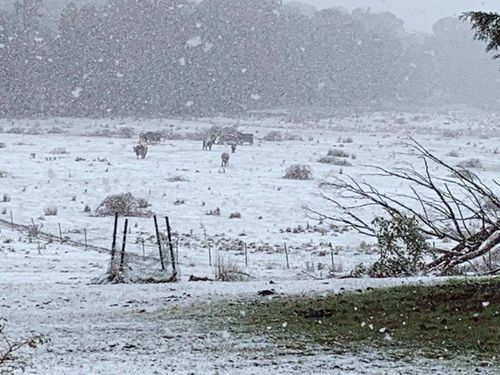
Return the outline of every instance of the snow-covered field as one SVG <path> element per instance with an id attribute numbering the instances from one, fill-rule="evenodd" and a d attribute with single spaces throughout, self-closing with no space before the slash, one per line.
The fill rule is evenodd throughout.
<path id="1" fill-rule="evenodd" d="M 10 229 L 8 224 L 0 225 L 0 317 L 6 317 L 11 334 L 18 337 L 32 330 L 46 334 L 52 341 L 35 352 L 27 372 L 36 373 L 246 373 L 413 373 L 415 365 L 422 366 L 422 372 L 468 372 L 474 365 L 415 359 L 397 365 L 380 353 L 358 353 L 348 357 L 321 352 L 305 357 L 276 348 L 262 338 L 233 337 L 225 332 L 208 332 L 202 322 L 183 319 L 179 312 L 186 306 L 206 306 L 208 302 L 251 296 L 275 281 L 277 291 L 290 294 L 334 291 L 395 284 L 416 280 L 325 279 L 331 266 L 330 242 L 334 247 L 333 261 L 338 275 L 348 274 L 357 264 L 373 262 L 378 255 L 369 245 L 360 246 L 362 239 L 357 234 L 313 221 L 304 206 L 328 212 L 330 206 L 318 196 L 319 184 L 340 173 L 364 179 L 391 192 L 404 192 L 405 185 L 395 185 L 371 174 L 367 164 L 392 168 L 410 163 L 418 167 L 419 160 L 403 143 L 410 134 L 433 152 L 454 164 L 473 158 L 480 160 L 482 167 L 474 171 L 487 180 L 500 172 L 500 123 L 494 115 L 452 112 L 439 114 L 385 114 L 331 120 L 286 122 L 278 118 L 175 120 L 88 120 L 53 119 L 34 121 L 1 121 L 0 176 L 0 200 L 5 193 L 11 199 L 0 203 L 0 219 L 21 224 L 43 224 L 42 230 L 56 236 L 54 242 L 29 238 Z M 59 224 L 63 235 L 83 244 L 86 229 L 88 244 L 109 248 L 112 240 L 113 218 L 97 218 L 83 212 L 86 205 L 94 210 L 108 194 L 130 192 L 149 201 L 152 210 L 161 217 L 169 215 L 177 245 L 181 277 L 180 283 L 157 285 L 92 285 L 91 280 L 103 274 L 109 262 L 108 254 L 58 243 Z M 217 145 L 210 151 L 203 151 L 199 141 L 168 140 L 159 145 L 151 145 L 146 160 L 137 160 L 132 150 L 137 138 L 100 137 L 90 136 L 91 132 L 132 127 L 137 131 L 169 128 L 180 134 L 203 130 L 214 124 L 224 126 L 236 125 L 260 138 L 273 129 L 303 137 L 300 141 L 267 142 L 257 140 L 254 146 L 240 146 L 231 157 L 228 169 L 220 168 L 220 153 L 230 151 L 228 146 Z M 127 251 L 157 258 L 153 221 L 149 218 L 130 218 Z M 214 265 L 219 254 L 236 262 L 243 271 L 251 276 L 249 281 L 236 283 L 188 282 L 189 275 L 214 278 Z M 311 165 L 314 179 L 308 181 L 282 179 L 285 169 L 295 163 Z M 331 149 L 341 149 L 350 154 L 348 166 L 339 167 L 316 162 Z M 44 216 L 44 209 L 57 206 L 57 216 Z M 217 207 L 222 211 L 220 217 L 206 214 Z M 229 219 L 232 212 L 240 212 L 241 219 Z M 25 134 L 12 134 L 12 128 L 22 128 Z M 63 134 L 46 134 L 57 126 Z M 57 148 L 65 148 L 66 154 L 50 153 Z M 290 268 L 286 266 L 285 242 L 287 246 Z M 130 268 L 141 266 L 131 261 Z M 245 243 L 248 253 L 245 266 Z"/>

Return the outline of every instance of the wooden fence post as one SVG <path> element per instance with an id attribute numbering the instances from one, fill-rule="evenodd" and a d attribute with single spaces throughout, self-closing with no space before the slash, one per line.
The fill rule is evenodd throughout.
<path id="1" fill-rule="evenodd" d="M 121 252 L 120 265 L 119 270 L 122 271 L 123 271 L 124 260 L 126 248 L 127 235 L 128 223 L 128 219 L 125 219 L 125 221 L 123 235 L 122 249 Z"/>
<path id="2" fill-rule="evenodd" d="M 62 234 L 61 224 L 59 223 L 58 222 L 59 233 L 60 239 L 60 243 L 63 243 L 63 239 Z"/>
<path id="3" fill-rule="evenodd" d="M 161 268 L 162 271 L 165 271 L 162 248 L 161 244 L 161 240 L 159 232 L 158 224 L 157 220 L 157 216 L 155 214 L 154 219 L 155 230 L 157 239 L 157 240 L 160 258 Z"/>
<path id="4" fill-rule="evenodd" d="M 211 248 L 211 243 L 209 240 L 208 245 L 208 249 L 209 261 L 209 265 L 211 268 L 212 264 Z"/>
<path id="5" fill-rule="evenodd" d="M 332 273 L 334 269 L 334 252 L 333 248 L 332 243 L 329 243 L 330 251 L 331 259 L 332 269 Z"/>
<path id="6" fill-rule="evenodd" d="M 111 257 L 111 263 L 113 263 L 115 257 L 116 249 L 117 230 L 118 224 L 118 213 L 115 213 L 114 223 L 113 236 L 112 240 Z"/>
<path id="7" fill-rule="evenodd" d="M 286 260 L 287 269 L 291 268 L 290 267 L 289 263 L 289 259 L 287 247 L 286 243 L 284 243 L 284 249 Z"/>
<path id="8" fill-rule="evenodd" d="M 247 245 L 245 241 L 244 245 L 245 257 L 245 265 L 247 269 L 248 267 L 248 258 Z"/>
<path id="9" fill-rule="evenodd" d="M 174 279 L 175 278 L 177 274 L 176 263 L 172 240 L 170 223 L 169 220 L 168 216 L 165 217 L 168 239 L 170 253 L 172 265 L 173 275 Z"/>

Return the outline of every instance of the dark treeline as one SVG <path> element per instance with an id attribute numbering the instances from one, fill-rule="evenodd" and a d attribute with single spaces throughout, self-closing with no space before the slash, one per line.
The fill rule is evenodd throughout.
<path id="1" fill-rule="evenodd" d="M 474 41 L 468 25 L 454 18 L 442 19 L 436 23 L 432 34 L 406 34 L 401 20 L 389 13 L 376 14 L 361 9 L 350 13 L 340 9 L 319 10 L 311 18 L 276 0 L 206 0 L 199 2 L 184 0 L 109 0 L 99 6 L 69 4 L 63 11 L 56 29 L 47 27 L 43 20 L 43 0 L 24 0 L 17 3 L 14 11 L 0 13 L 0 115 L 22 117 L 39 115 L 56 116 L 115 116 L 128 115 L 153 116 L 184 114 L 202 115 L 289 106 L 328 106 L 332 107 L 363 106 L 369 108 L 431 104 L 497 105 L 500 92 L 500 74 L 496 66 L 484 52 L 484 45 Z"/>

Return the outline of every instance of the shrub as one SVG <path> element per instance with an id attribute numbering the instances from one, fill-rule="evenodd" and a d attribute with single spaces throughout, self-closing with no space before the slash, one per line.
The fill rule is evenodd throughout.
<path id="1" fill-rule="evenodd" d="M 207 211 L 206 215 L 215 216 L 220 216 L 221 212 L 220 208 L 219 207 L 215 207 L 217 208 Z"/>
<path id="2" fill-rule="evenodd" d="M 339 166 L 352 166 L 352 164 L 348 161 L 344 159 L 340 159 L 336 157 L 330 156 L 326 156 L 319 159 L 318 162 L 325 164 L 329 164 Z"/>
<path id="3" fill-rule="evenodd" d="M 46 216 L 56 216 L 58 212 L 58 211 L 57 207 L 53 206 L 55 207 L 46 207 L 44 210 L 45 217 Z"/>
<path id="4" fill-rule="evenodd" d="M 2 198 L 2 202 L 7 203 L 5 202 L 10 202 L 11 200 L 10 196 L 8 194 L 4 194 Z"/>
<path id="5" fill-rule="evenodd" d="M 278 131 L 273 130 L 266 134 L 263 138 L 264 141 L 272 142 L 291 141 L 302 141 L 303 139 L 302 137 L 288 133 L 283 133 L 279 131 Z"/>
<path id="6" fill-rule="evenodd" d="M 241 218 L 241 214 L 238 212 L 234 212 L 230 214 L 229 218 L 232 219 L 239 219 Z"/>
<path id="7" fill-rule="evenodd" d="M 380 253 L 380 258 L 374 263 L 369 272 L 370 276 L 377 277 L 393 277 L 412 276 L 423 270 L 425 266 L 424 257 L 430 254 L 431 250 L 425 239 L 420 231 L 418 220 L 414 217 L 410 218 L 405 216 L 397 216 L 390 219 L 378 217 L 373 222 L 376 228 L 376 233 L 378 245 Z"/>
<path id="8" fill-rule="evenodd" d="M 58 127 L 52 127 L 52 128 L 48 130 L 48 134 L 62 134 L 63 132 L 64 131 L 60 128 Z"/>
<path id="9" fill-rule="evenodd" d="M 56 148 L 55 148 L 48 153 L 52 154 L 68 154 L 68 153 L 64 147 L 58 147 Z"/>
<path id="10" fill-rule="evenodd" d="M 475 158 L 471 158 L 473 159 L 469 159 L 461 161 L 457 166 L 459 167 L 466 168 L 475 169 L 482 168 L 482 164 L 480 160 Z"/>
<path id="11" fill-rule="evenodd" d="M 312 178 L 312 171 L 311 167 L 307 165 L 295 164 L 287 168 L 287 169 L 283 178 L 289 179 L 300 180 L 311 180 Z"/>
<path id="12" fill-rule="evenodd" d="M 89 213 L 91 212 L 91 208 L 87 205 L 86 204 L 83 210 L 84 213 Z"/>
<path id="13" fill-rule="evenodd" d="M 152 211 L 146 209 L 151 205 L 144 199 L 135 197 L 130 193 L 123 193 L 115 195 L 111 195 L 105 198 L 104 200 L 95 211 L 95 216 L 101 217 L 108 216 L 114 216 L 116 212 L 119 216 L 141 217 L 150 217 L 153 215 Z"/>
<path id="14" fill-rule="evenodd" d="M 349 158 L 349 153 L 348 153 L 343 150 L 339 149 L 332 149 L 330 150 L 329 150 L 327 155 L 329 156 L 336 157 L 345 158 Z"/>
<path id="15" fill-rule="evenodd" d="M 215 271 L 215 279 L 219 281 L 229 282 L 242 281 L 246 280 L 247 276 L 241 269 L 236 260 L 228 256 L 226 257 L 218 255 L 217 260 Z"/>
<path id="16" fill-rule="evenodd" d="M 346 137 L 348 138 L 344 138 L 342 141 L 342 143 L 346 144 L 351 143 L 353 143 L 354 142 L 352 138 L 350 137 Z"/>
<path id="17" fill-rule="evenodd" d="M 6 148 L 6 144 L 2 142 L 0 142 L 0 149 Z"/>
<path id="18" fill-rule="evenodd" d="M 180 176 L 174 176 L 172 177 L 167 178 L 167 182 L 185 182 L 190 181 L 184 177 Z"/>
<path id="19" fill-rule="evenodd" d="M 447 155 L 447 156 L 457 158 L 461 155 L 457 152 L 459 151 L 452 150 L 454 151 L 450 151 Z"/>

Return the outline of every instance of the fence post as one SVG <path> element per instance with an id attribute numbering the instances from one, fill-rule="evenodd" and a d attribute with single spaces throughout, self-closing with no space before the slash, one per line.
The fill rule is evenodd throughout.
<path id="1" fill-rule="evenodd" d="M 329 243 L 330 251 L 331 258 L 332 270 L 333 272 L 334 266 L 334 252 L 332 244 L 333 243 Z"/>
<path id="2" fill-rule="evenodd" d="M 287 247 L 286 243 L 284 243 L 284 249 L 286 260 L 287 269 L 291 268 L 290 267 L 289 263 L 289 259 Z"/>
<path id="3" fill-rule="evenodd" d="M 142 248 L 143 256 L 145 256 L 145 242 L 144 238 L 141 238 Z"/>
<path id="4" fill-rule="evenodd" d="M 212 264 L 211 249 L 211 243 L 209 240 L 208 245 L 208 249 L 209 261 L 209 265 L 211 268 Z"/>
<path id="5" fill-rule="evenodd" d="M 63 243 L 63 239 L 62 234 L 61 224 L 59 223 L 58 222 L 59 233 L 60 239 L 60 243 Z"/>
<path id="6" fill-rule="evenodd" d="M 245 265 L 247 269 L 248 267 L 248 258 L 247 245 L 245 241 L 244 245 L 245 257 Z"/>
<path id="7" fill-rule="evenodd" d="M 155 214 L 154 219 L 155 230 L 157 239 L 157 240 L 160 258 L 161 268 L 162 271 L 165 271 L 162 248 L 158 225 L 157 221 L 157 217 Z"/>
<path id="8" fill-rule="evenodd" d="M 173 275 L 174 279 L 175 278 L 177 274 L 175 256 L 173 246 L 171 234 L 171 229 L 169 219 L 167 215 L 165 218 L 167 230 L 168 240 L 170 253 L 172 265 Z"/>
<path id="9" fill-rule="evenodd" d="M 122 249 L 121 252 L 120 265 L 119 270 L 122 271 L 123 271 L 124 259 L 126 248 L 127 233 L 128 225 L 128 219 L 125 219 L 125 221 L 123 235 Z"/>
<path id="10" fill-rule="evenodd" d="M 84 229 L 84 233 L 85 247 L 85 251 L 89 250 L 88 249 L 87 233 L 87 229 L 85 227 Z"/>
<path id="11" fill-rule="evenodd" d="M 11 226 L 12 231 L 14 231 L 14 227 L 13 214 L 12 210 L 10 210 L 10 214 Z"/>
<path id="12" fill-rule="evenodd" d="M 112 242 L 111 255 L 111 263 L 113 263 L 115 257 L 116 247 L 117 232 L 118 220 L 118 213 L 115 213 L 114 225 Z"/>

